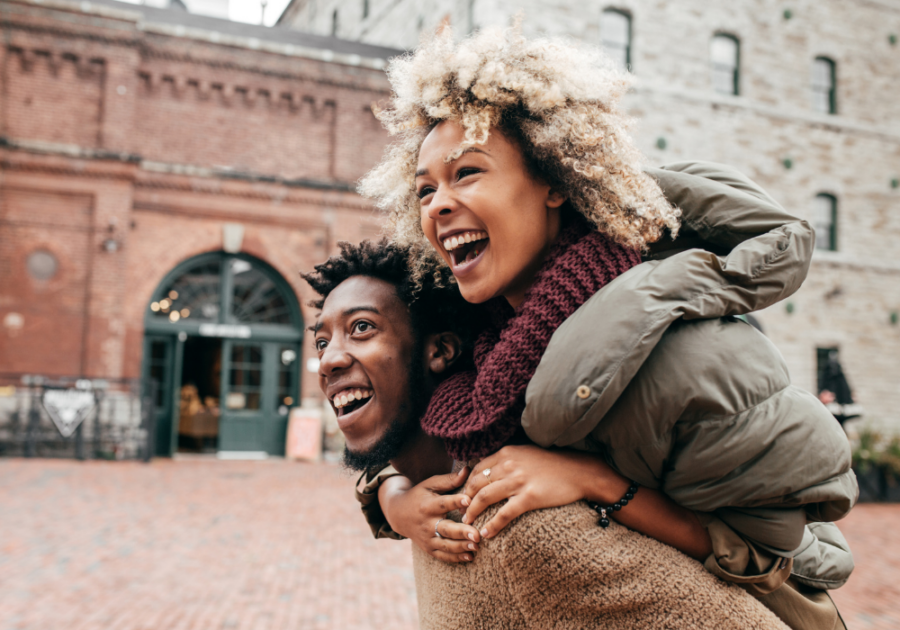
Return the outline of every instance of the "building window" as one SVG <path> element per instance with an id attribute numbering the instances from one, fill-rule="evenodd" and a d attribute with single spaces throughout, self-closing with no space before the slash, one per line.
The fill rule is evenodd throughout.
<path id="1" fill-rule="evenodd" d="M 830 59 L 823 57 L 819 57 L 814 60 L 812 71 L 812 102 L 813 110 L 822 113 L 833 114 L 837 113 L 836 102 L 836 82 L 835 63 Z"/>
<path id="2" fill-rule="evenodd" d="M 606 53 L 622 68 L 631 69 L 631 20 L 630 16 L 618 10 L 608 9 L 603 12 L 601 27 L 601 35 L 602 45 Z"/>
<path id="3" fill-rule="evenodd" d="M 837 251 L 837 201 L 835 197 L 829 194 L 823 193 L 816 196 L 814 200 L 814 225 L 816 233 L 816 248 L 822 250 L 833 251 Z"/>
<path id="4" fill-rule="evenodd" d="M 713 88 L 716 92 L 735 95 L 739 94 L 739 42 L 735 37 L 725 34 L 717 34 L 712 38 L 710 50 L 712 81 Z"/>
<path id="5" fill-rule="evenodd" d="M 369 0 L 363 0 L 362 5 L 362 15 L 363 19 L 367 19 L 369 16 L 370 7 L 370 3 Z"/>
<path id="6" fill-rule="evenodd" d="M 339 14 L 337 9 L 335 9 L 332 14 L 332 31 L 331 36 L 336 37 L 338 33 L 339 21 Z"/>

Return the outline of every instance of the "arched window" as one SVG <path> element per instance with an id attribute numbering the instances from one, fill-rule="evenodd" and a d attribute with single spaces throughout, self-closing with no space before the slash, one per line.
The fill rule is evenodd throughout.
<path id="1" fill-rule="evenodd" d="M 287 287 L 276 284 L 275 273 L 259 261 L 245 257 L 212 254 L 199 257 L 164 285 L 150 305 L 149 318 L 158 322 L 252 324 L 299 325 L 292 305 L 293 299 Z"/>
<path id="2" fill-rule="evenodd" d="M 711 74 L 713 89 L 717 92 L 735 95 L 739 94 L 739 67 L 740 57 L 738 40 L 733 36 L 725 34 L 718 34 L 713 37 L 710 47 Z"/>
<path id="3" fill-rule="evenodd" d="M 811 86 L 812 90 L 812 104 L 813 110 L 822 113 L 833 114 L 837 113 L 836 100 L 836 65 L 833 61 L 825 57 L 817 57 L 814 61 L 812 68 Z"/>
<path id="4" fill-rule="evenodd" d="M 607 9 L 603 11 L 601 26 L 601 35 L 602 45 L 606 53 L 618 63 L 622 68 L 631 69 L 631 19 L 629 15 L 616 9 Z"/>
<path id="5" fill-rule="evenodd" d="M 837 199 L 832 195 L 825 193 L 820 193 L 814 198 L 813 213 L 813 217 L 816 234 L 816 248 L 822 250 L 833 251 L 837 251 Z"/>

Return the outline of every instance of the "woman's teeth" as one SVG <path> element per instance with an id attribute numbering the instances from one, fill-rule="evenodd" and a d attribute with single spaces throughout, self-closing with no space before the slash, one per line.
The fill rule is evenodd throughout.
<path id="1" fill-rule="evenodd" d="M 341 408 L 353 402 L 369 398 L 373 395 L 374 391 L 365 389 L 356 389 L 354 390 L 347 390 L 335 396 L 332 401 L 334 407 Z"/>
<path id="2" fill-rule="evenodd" d="M 443 244 L 447 252 L 449 252 L 465 244 L 487 239 L 488 235 L 486 231 L 473 231 L 463 233 L 444 240 Z"/>

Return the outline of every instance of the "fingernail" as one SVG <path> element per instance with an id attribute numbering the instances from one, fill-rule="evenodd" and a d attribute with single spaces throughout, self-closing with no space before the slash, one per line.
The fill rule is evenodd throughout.
<path id="1" fill-rule="evenodd" d="M 475 545 L 471 543 L 470 542 L 467 546 L 467 548 L 474 551 L 475 549 Z"/>
<path id="2" fill-rule="evenodd" d="M 466 496 L 464 496 L 461 501 L 461 503 L 462 505 L 467 507 L 470 505 L 470 501 L 468 497 Z"/>
<path id="3" fill-rule="evenodd" d="M 487 537 L 488 533 L 488 532 L 487 528 L 484 528 L 480 530 L 480 534 L 484 537 Z"/>
<path id="4" fill-rule="evenodd" d="M 474 542 L 475 540 L 474 534 L 472 534 L 471 532 L 467 534 L 467 537 Z"/>
<path id="5" fill-rule="evenodd" d="M 463 556 L 463 557 L 465 561 L 471 561 L 471 557 L 467 554 Z"/>
<path id="6" fill-rule="evenodd" d="M 464 524 L 468 524 L 468 515 L 464 515 L 462 518 L 462 523 Z"/>

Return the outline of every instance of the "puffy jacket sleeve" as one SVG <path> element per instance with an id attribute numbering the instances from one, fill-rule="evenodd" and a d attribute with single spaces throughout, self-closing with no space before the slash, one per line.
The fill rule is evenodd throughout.
<path id="1" fill-rule="evenodd" d="M 709 162 L 681 162 L 644 170 L 658 182 L 667 199 L 682 210 L 682 229 L 678 239 L 651 246 L 650 258 L 662 258 L 689 248 L 699 248 L 689 254 L 701 264 L 688 264 L 695 273 L 702 273 L 710 283 L 716 283 L 721 291 L 710 293 L 708 300 L 698 303 L 696 312 L 684 312 L 684 319 L 742 314 L 767 307 L 793 294 L 806 278 L 814 248 L 815 234 L 808 222 L 791 215 L 760 187 L 733 167 Z"/>

